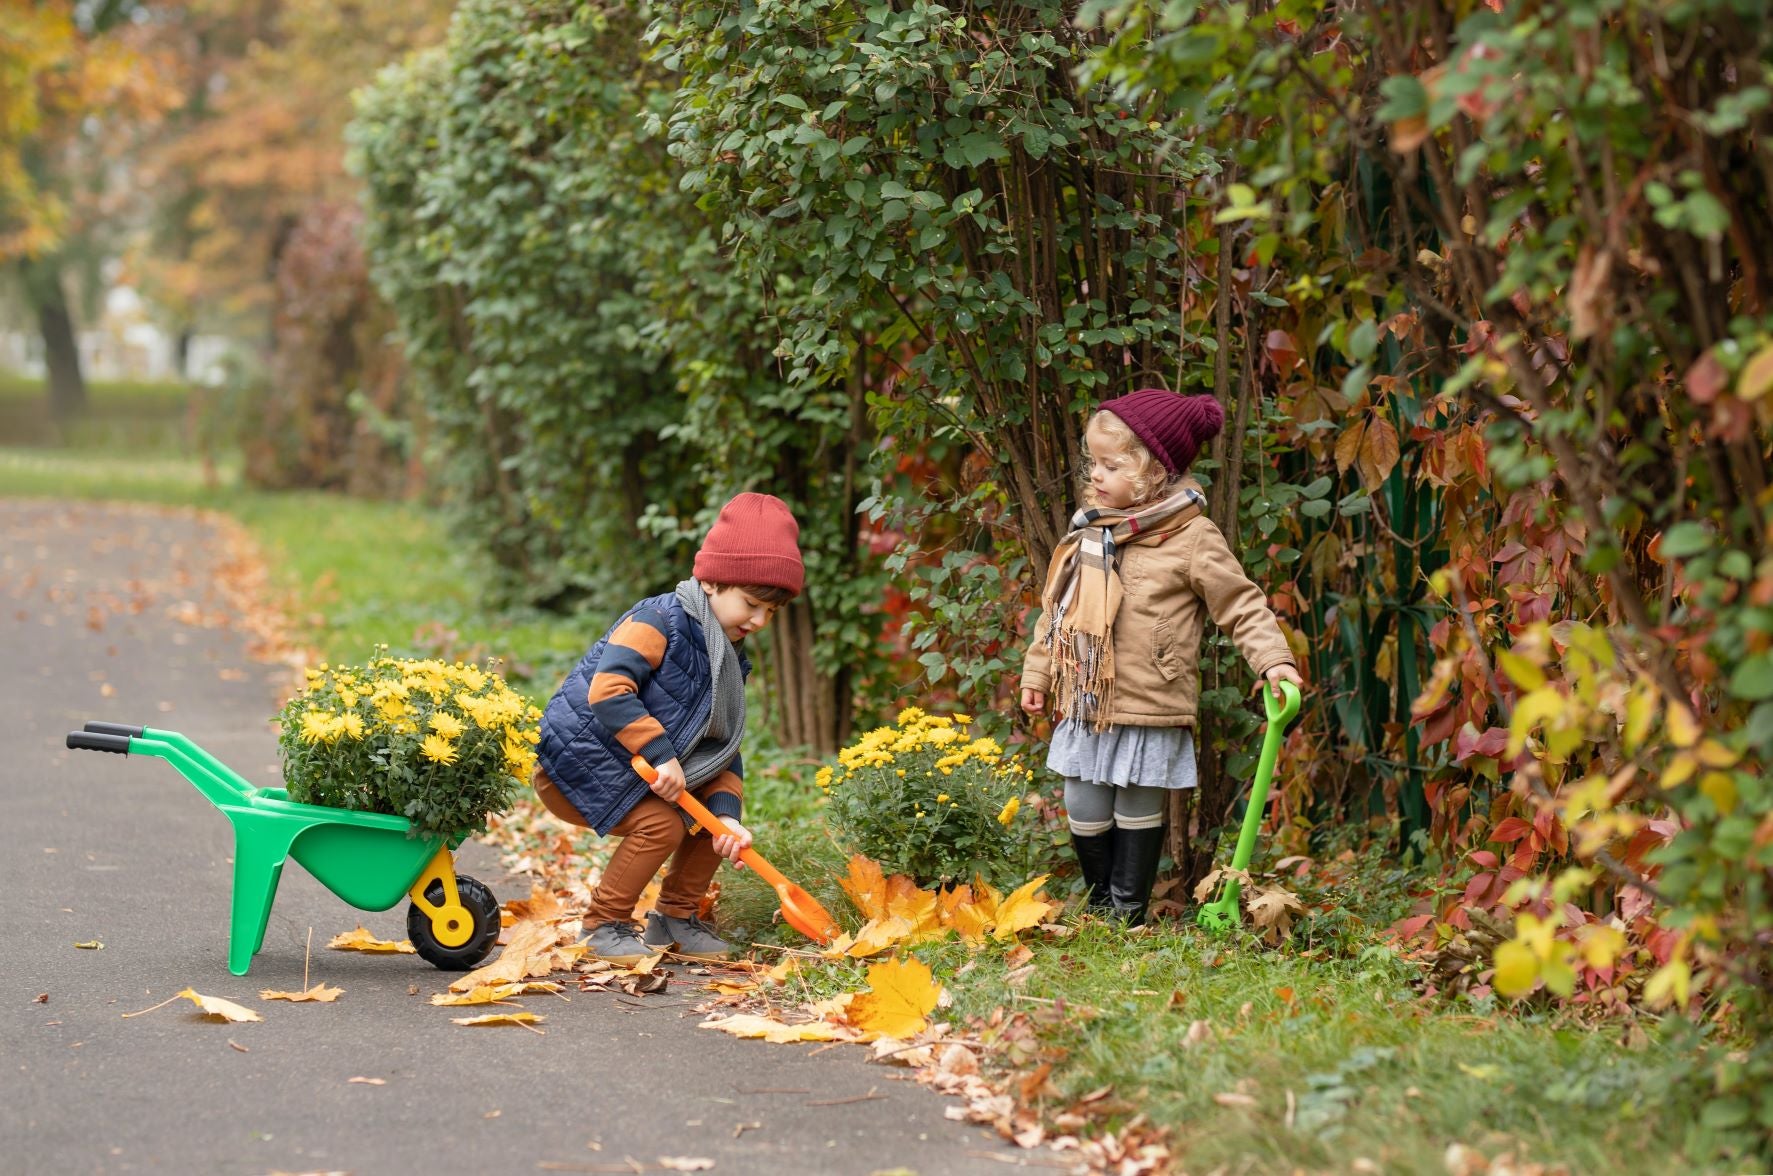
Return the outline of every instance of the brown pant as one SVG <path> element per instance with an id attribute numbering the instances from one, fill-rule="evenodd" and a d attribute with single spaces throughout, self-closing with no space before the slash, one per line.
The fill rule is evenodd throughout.
<path id="1" fill-rule="evenodd" d="M 690 835 L 678 806 L 648 792 L 607 835 L 622 838 L 604 872 L 583 923 L 588 930 L 610 921 L 630 922 L 644 888 L 668 858 L 673 862 L 663 881 L 656 908 L 664 914 L 683 919 L 695 914 L 721 860 L 706 829 Z M 587 823 L 539 766 L 532 777 L 536 793 L 551 813 L 572 824 L 588 827 Z M 718 792 L 742 793 L 741 780 L 728 771 L 694 793 L 705 803 Z"/>

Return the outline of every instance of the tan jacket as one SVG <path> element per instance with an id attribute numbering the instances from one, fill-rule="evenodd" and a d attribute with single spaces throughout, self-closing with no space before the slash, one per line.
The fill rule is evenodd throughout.
<path id="1" fill-rule="evenodd" d="M 1228 633 L 1259 678 L 1274 666 L 1295 664 L 1293 656 L 1262 591 L 1246 575 L 1218 527 L 1203 515 L 1159 542 L 1124 545 L 1118 551 L 1124 593 L 1113 624 L 1114 690 L 1109 722 L 1116 725 L 1194 727 L 1198 716 L 1199 652 L 1207 616 Z M 1043 644 L 1050 617 L 1044 614 L 1037 623 L 1021 676 L 1021 688 L 1047 692 L 1051 686 L 1050 656 Z"/>

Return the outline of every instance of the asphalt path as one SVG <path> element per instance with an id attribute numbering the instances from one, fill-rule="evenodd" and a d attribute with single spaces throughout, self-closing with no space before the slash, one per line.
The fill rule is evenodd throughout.
<path id="1" fill-rule="evenodd" d="M 8 942 L 0 955 L 0 1172 L 451 1173 L 668 1171 L 660 1159 L 712 1159 L 711 1173 L 991 1173 L 1028 1160 L 983 1131 L 945 1118 L 947 1101 L 849 1046 L 769 1045 L 698 1028 L 696 979 L 680 972 L 668 992 L 633 1002 L 602 992 L 524 999 L 546 1018 L 540 1035 L 517 1027 L 457 1027 L 449 1018 L 477 1011 L 429 1006 L 452 978 L 416 958 L 327 951 L 320 945 L 359 922 L 386 939 L 404 938 L 404 903 L 385 913 L 357 913 L 293 863 L 285 870 L 262 952 L 244 978 L 225 967 L 233 842 L 229 822 L 164 761 L 65 750 L 64 735 L 94 718 L 182 731 L 256 783 L 277 784 L 276 744 L 269 720 L 288 669 L 256 663 L 217 586 L 217 535 L 194 515 L 147 508 L 0 500 L 0 901 Z M 210 1023 L 185 1000 L 129 1018 L 187 987 L 255 1009 L 262 1023 Z M 334 1004 L 261 1002 L 259 988 L 300 990 L 309 929 L 313 935 L 312 979 L 344 988 Z M 469 843 L 457 861 L 504 899 L 527 893 L 527 883 L 504 875 L 490 849 Z"/>

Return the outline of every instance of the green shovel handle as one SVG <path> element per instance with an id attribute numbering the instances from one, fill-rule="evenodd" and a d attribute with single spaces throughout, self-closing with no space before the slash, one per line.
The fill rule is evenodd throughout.
<path id="1" fill-rule="evenodd" d="M 1265 813 L 1266 803 L 1282 738 L 1287 727 L 1300 710 L 1301 696 L 1296 684 L 1280 681 L 1282 697 L 1277 700 L 1272 689 L 1265 683 L 1262 688 L 1267 721 L 1256 771 L 1245 816 L 1230 868 L 1240 871 L 1247 869 Z M 1239 921 L 1241 888 L 1237 879 L 1228 879 L 1220 899 L 1202 907 L 1197 916 L 1199 926 L 1218 931 L 1225 930 Z"/>

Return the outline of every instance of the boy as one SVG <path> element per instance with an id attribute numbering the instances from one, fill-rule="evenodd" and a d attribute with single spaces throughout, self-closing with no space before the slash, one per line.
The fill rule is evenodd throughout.
<path id="1" fill-rule="evenodd" d="M 805 586 L 796 521 L 780 498 L 744 492 L 724 505 L 693 563 L 693 578 L 628 610 L 590 650 L 552 698 L 544 712 L 534 785 L 542 802 L 560 818 L 620 839 L 584 919 L 590 956 L 623 966 L 668 949 L 693 959 L 728 959 L 733 951 L 696 914 L 721 857 L 735 863 L 753 838 L 740 824 L 742 766 L 738 751 L 745 724 L 744 681 L 751 667 L 741 645 Z M 689 831 L 690 820 L 674 802 L 687 787 L 733 832 Z M 641 892 L 668 857 L 673 862 L 641 935 L 630 920 Z M 634 755 L 643 756 L 659 773 L 650 787 L 631 767 Z"/>

